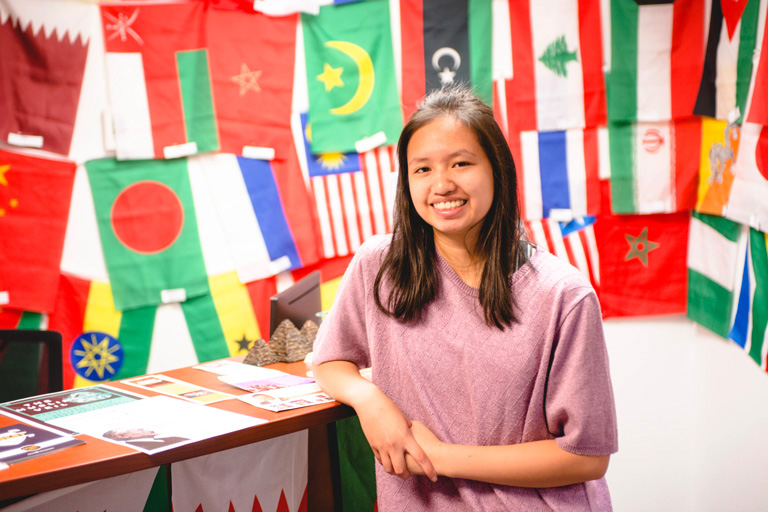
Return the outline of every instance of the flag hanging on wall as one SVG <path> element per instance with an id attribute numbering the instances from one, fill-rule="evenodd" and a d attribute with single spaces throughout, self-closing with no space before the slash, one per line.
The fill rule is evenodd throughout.
<path id="1" fill-rule="evenodd" d="M 93 197 L 101 242 L 117 309 L 121 310 L 169 302 L 178 302 L 210 292 L 199 239 L 186 159 L 123 161 L 108 158 L 85 162 Z"/>
<path id="2" fill-rule="evenodd" d="M 694 114 L 725 120 L 741 124 L 746 105 L 753 67 L 752 58 L 757 38 L 758 16 L 760 9 L 760 0 L 733 2 L 722 2 L 722 0 L 712 0 L 703 70 L 694 110 Z M 727 17 L 722 10 L 725 3 Z"/>
<path id="3" fill-rule="evenodd" d="M 255 148 L 267 148 L 273 150 L 274 158 L 285 159 L 288 152 L 292 151 L 290 121 L 298 16 L 270 17 L 260 13 L 210 9 L 206 18 L 206 42 L 209 53 L 215 111 L 221 151 L 226 153 L 247 154 Z"/>
<path id="4" fill-rule="evenodd" d="M 607 75 L 608 118 L 612 121 L 663 121 L 691 116 L 699 89 L 699 79 L 702 75 L 705 40 L 705 0 L 660 0 L 656 1 L 610 0 L 611 53 L 610 71 Z"/>
<path id="5" fill-rule="evenodd" d="M 117 159 L 170 158 L 219 149 L 219 145 L 212 94 L 209 51 L 206 47 L 204 26 L 206 6 L 204 2 L 122 2 L 100 5 L 105 42 L 107 78 L 114 122 Z"/>
<path id="6" fill-rule="evenodd" d="M 739 239 L 743 231 L 741 225 L 719 216 L 707 215 L 694 212 L 691 221 L 688 245 L 688 292 L 687 315 L 690 319 L 706 327 L 726 339 L 733 323 L 733 318 L 735 310 L 737 278 L 743 256 L 739 251 Z"/>
<path id="7" fill-rule="evenodd" d="M 763 231 L 768 231 L 768 174 L 768 127 L 745 122 L 741 129 L 741 138 L 738 157 L 733 167 L 734 178 L 727 206 L 725 212 L 725 216 L 731 219 Z"/>
<path id="8" fill-rule="evenodd" d="M 309 118 L 313 128 L 312 149 L 314 153 L 363 151 L 384 144 L 395 144 L 403 127 L 401 106 L 396 82 L 390 20 L 389 4 L 387 0 L 368 0 L 363 2 L 321 7 L 318 16 L 303 14 L 302 20 L 309 105 Z"/>
<path id="9" fill-rule="evenodd" d="M 490 59 L 493 34 L 491 12 L 491 3 L 483 0 L 454 0 L 449 2 L 438 0 L 400 0 L 400 20 L 402 43 L 402 98 L 404 118 L 408 119 L 416 109 L 419 102 L 427 92 L 449 84 L 460 83 L 473 86 L 473 90 L 489 105 L 492 100 L 492 72 Z"/>
<path id="10" fill-rule="evenodd" d="M 0 113 L 0 140 L 12 145 L 39 148 L 66 156 L 70 149 L 83 79 L 90 35 L 90 18 L 87 11 L 92 7 L 84 3 L 71 1 L 47 2 L 24 0 L 6 0 L 0 6 Z"/>
<path id="11" fill-rule="evenodd" d="M 768 316 L 768 253 L 767 234 L 750 228 L 749 239 L 749 246 L 746 252 L 741 285 L 738 291 L 738 304 L 733 327 L 728 337 L 741 346 L 762 369 L 768 371 L 766 363 L 766 350 L 768 346 L 767 334 Z"/>
<path id="12" fill-rule="evenodd" d="M 600 2 L 596 0 L 545 0 L 515 0 L 510 3 L 513 78 L 504 82 L 506 108 L 510 131 L 555 131 L 604 125 L 606 111 L 600 12 Z"/>
<path id="13" fill-rule="evenodd" d="M 0 306 L 29 311 L 48 312 L 52 310 L 62 255 L 66 228 L 75 176 L 76 167 L 73 162 L 36 157 L 14 152 L 0 150 L 0 246 Z"/>
<path id="14" fill-rule="evenodd" d="M 759 20 L 757 40 L 760 46 L 755 54 L 759 59 L 752 75 L 751 86 L 747 101 L 746 114 L 744 118 L 747 122 L 764 125 L 768 125 L 768 41 L 765 36 L 765 30 L 768 25 L 768 16 L 765 15 L 765 9 L 761 9 L 762 19 Z"/>
<path id="15" fill-rule="evenodd" d="M 686 256 L 690 214 L 686 211 L 672 214 L 660 215 L 599 215 L 594 226 L 596 241 L 599 255 L 600 281 L 599 297 L 604 317 L 665 315 L 670 314 L 682 314 L 686 312 L 687 289 Z"/>
<path id="16" fill-rule="evenodd" d="M 698 117 L 678 120 L 652 123 L 609 123 L 611 204 L 613 213 L 669 213 L 691 209 L 695 206 L 701 147 L 701 122 Z"/>
<path id="17" fill-rule="evenodd" d="M 698 196 L 695 209 L 699 212 L 714 215 L 724 215 L 729 198 L 734 177 L 733 167 L 737 158 L 740 142 L 740 126 L 726 121 L 722 121 L 702 116 L 701 122 L 702 130 L 702 138 L 699 177 Z"/>

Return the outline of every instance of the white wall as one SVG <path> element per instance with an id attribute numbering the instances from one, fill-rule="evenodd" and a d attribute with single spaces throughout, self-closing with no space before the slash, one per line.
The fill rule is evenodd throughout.
<path id="1" fill-rule="evenodd" d="M 682 316 L 641 319 L 610 319 L 604 322 L 617 407 L 619 434 L 619 452 L 612 457 L 607 477 L 616 512 L 649 511 L 736 511 L 743 512 L 768 510 L 768 377 L 740 347 L 713 334 Z"/>

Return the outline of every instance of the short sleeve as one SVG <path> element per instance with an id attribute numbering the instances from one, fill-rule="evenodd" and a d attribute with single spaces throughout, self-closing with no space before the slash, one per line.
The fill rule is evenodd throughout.
<path id="1" fill-rule="evenodd" d="M 607 353 L 599 305 L 595 293 L 591 291 L 566 312 L 558 333 L 549 373 L 545 403 L 545 412 L 549 431 L 554 435 L 560 447 L 569 452 L 581 455 L 604 455 L 615 453 L 618 449 L 617 421 Z"/>
<path id="2" fill-rule="evenodd" d="M 343 276 L 330 311 L 321 323 L 313 349 L 313 363 L 318 364 L 330 361 L 341 360 L 353 362 L 361 368 L 370 367 L 370 361 L 366 315 L 368 307 L 376 307 L 373 301 L 373 285 L 380 263 L 383 251 L 382 244 L 382 237 L 374 237 L 363 244 L 353 258 Z"/>

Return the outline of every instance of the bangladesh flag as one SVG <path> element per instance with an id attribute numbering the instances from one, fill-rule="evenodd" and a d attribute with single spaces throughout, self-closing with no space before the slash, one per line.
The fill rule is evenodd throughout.
<path id="1" fill-rule="evenodd" d="M 403 126 L 396 80 L 390 21 L 389 2 L 385 0 L 370 0 L 363 2 L 321 7 L 318 16 L 302 15 L 309 102 L 309 118 L 313 131 L 311 147 L 313 153 L 364 151 L 378 145 L 392 144 L 396 141 Z M 372 146 L 365 143 L 372 137 L 379 141 Z"/>
<path id="2" fill-rule="evenodd" d="M 123 161 L 108 158 L 86 162 L 86 167 L 92 191 L 98 226 L 116 309 L 121 310 L 169 302 L 178 302 L 209 293 L 208 283 L 197 226 L 186 159 L 130 161 Z"/>

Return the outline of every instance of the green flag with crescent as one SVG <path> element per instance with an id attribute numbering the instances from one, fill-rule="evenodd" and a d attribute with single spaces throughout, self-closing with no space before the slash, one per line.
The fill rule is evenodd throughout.
<path id="1" fill-rule="evenodd" d="M 324 6 L 317 15 L 302 15 L 309 102 L 309 118 L 313 131 L 311 146 L 313 153 L 364 151 L 378 145 L 396 143 L 403 125 L 400 103 L 396 80 L 388 0 L 368 0 L 364 2 Z"/>

